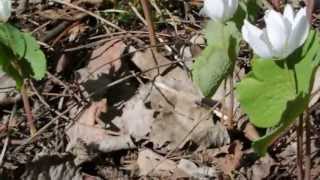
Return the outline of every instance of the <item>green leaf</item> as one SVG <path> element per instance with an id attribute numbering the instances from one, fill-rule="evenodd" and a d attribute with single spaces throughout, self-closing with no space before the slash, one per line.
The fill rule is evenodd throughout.
<path id="1" fill-rule="evenodd" d="M 24 72 L 23 73 L 24 78 L 32 77 L 38 80 L 44 77 L 46 70 L 46 59 L 37 42 L 30 34 L 21 32 L 15 27 L 8 24 L 0 24 L 0 42 L 4 45 L 10 50 L 12 51 L 15 56 L 14 60 L 20 60 L 19 65 L 21 66 L 15 68 L 22 68 L 18 71 Z"/>
<path id="2" fill-rule="evenodd" d="M 320 47 L 319 42 L 319 38 L 315 32 L 316 31 L 311 31 L 305 45 L 285 60 L 280 61 L 276 61 L 259 59 L 255 59 L 252 66 L 252 72 L 238 84 L 236 91 L 238 99 L 242 108 L 248 115 L 252 123 L 257 126 L 262 128 L 275 127 L 272 131 L 253 143 L 254 149 L 261 154 L 265 153 L 269 145 L 286 129 L 291 125 L 300 114 L 304 111 L 308 104 L 310 97 L 311 88 L 313 84 L 315 73 L 320 61 L 320 54 L 317 52 Z"/>
<path id="3" fill-rule="evenodd" d="M 209 97 L 213 95 L 221 83 L 233 70 L 236 56 L 239 50 L 239 46 L 238 46 L 241 36 L 237 29 L 235 24 L 231 22 L 227 24 L 223 24 L 219 22 L 209 21 L 205 30 L 206 36 L 208 42 L 208 46 L 196 60 L 197 61 L 193 64 L 192 73 L 194 82 L 199 86 L 204 96 Z"/>
<path id="4" fill-rule="evenodd" d="M 236 25 L 238 29 L 242 29 L 241 28 L 244 22 L 244 18 L 245 20 L 246 18 L 251 22 L 255 22 L 257 17 L 258 12 L 260 8 L 257 1 L 255 0 L 240 0 L 239 2 L 239 6 L 235 14 L 231 20 L 231 21 L 235 22 Z"/>
<path id="5" fill-rule="evenodd" d="M 26 61 L 30 63 L 31 68 L 33 72 L 33 78 L 37 80 L 39 80 L 43 78 L 46 72 L 46 67 L 47 67 L 46 63 L 46 59 L 45 56 L 41 50 L 39 45 L 35 39 L 29 34 L 28 33 L 24 33 L 25 47 L 25 52 L 24 56 L 20 56 L 20 57 L 25 59 Z"/>
<path id="6" fill-rule="evenodd" d="M 24 41 L 23 35 L 18 29 L 13 26 L 12 26 L 9 24 L 5 23 L 0 25 L 0 42 L 6 46 L 14 52 L 20 49 L 19 46 L 24 46 L 22 42 Z M 22 44 L 22 45 L 20 44 L 21 42 Z"/>
<path id="7" fill-rule="evenodd" d="M 20 74 L 16 69 L 12 63 L 12 61 L 11 61 L 14 57 L 15 56 L 11 53 L 13 52 L 5 46 L 1 44 L 0 45 L 0 70 L 1 70 L 11 77 L 16 81 L 16 85 L 17 89 L 20 89 L 22 85 L 23 81 L 23 79 Z"/>

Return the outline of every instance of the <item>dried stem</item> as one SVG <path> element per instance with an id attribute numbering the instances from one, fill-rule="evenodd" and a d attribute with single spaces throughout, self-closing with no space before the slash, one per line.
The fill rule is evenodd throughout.
<path id="1" fill-rule="evenodd" d="M 149 1 L 147 0 L 140 0 L 143 8 L 145 18 L 147 22 L 148 26 L 149 35 L 150 41 L 150 45 L 152 46 L 156 46 L 156 37 L 155 33 L 154 26 L 151 15 L 151 9 L 150 11 Z"/>
<path id="2" fill-rule="evenodd" d="M 33 135 L 36 133 L 36 129 L 35 127 L 32 113 L 29 101 L 26 89 L 26 84 L 25 82 L 27 81 L 24 81 L 22 86 L 21 89 L 22 98 L 25 112 L 26 113 L 27 121 L 28 125 L 30 129 L 30 134 Z"/>
<path id="3" fill-rule="evenodd" d="M 272 4 L 277 11 L 281 10 L 280 9 L 281 4 L 281 0 L 271 0 Z"/>
<path id="4" fill-rule="evenodd" d="M 297 179 L 299 180 L 303 180 L 304 175 L 303 168 L 303 114 L 299 116 L 297 131 L 296 130 L 297 134 Z"/>
<path id="5" fill-rule="evenodd" d="M 229 129 L 233 129 L 234 124 L 233 120 L 234 114 L 234 86 L 233 72 L 231 72 L 229 79 L 230 96 L 229 99 L 229 108 L 228 119 L 228 123 L 227 121 L 228 127 Z"/>
<path id="6" fill-rule="evenodd" d="M 306 109 L 305 127 L 306 141 L 305 158 L 305 180 L 311 180 L 311 170 L 312 166 L 311 159 L 311 128 L 309 116 L 309 108 Z"/>
<path id="7" fill-rule="evenodd" d="M 314 0 L 305 0 L 305 2 L 307 6 L 307 15 L 310 23 L 312 23 L 312 15 L 314 8 Z"/>

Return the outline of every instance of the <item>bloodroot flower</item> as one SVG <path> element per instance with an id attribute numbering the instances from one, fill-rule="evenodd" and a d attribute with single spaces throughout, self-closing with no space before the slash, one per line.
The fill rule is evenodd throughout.
<path id="1" fill-rule="evenodd" d="M 201 14 L 203 14 L 214 20 L 222 22 L 229 20 L 234 14 L 237 9 L 238 5 L 238 0 L 204 0 L 204 6 L 202 10 L 201 9 Z"/>
<path id="2" fill-rule="evenodd" d="M 307 16 L 306 8 L 302 8 L 295 14 L 293 9 L 291 5 L 286 5 L 284 10 L 283 15 L 280 13 L 273 10 L 267 10 L 265 14 L 264 19 L 266 24 L 266 28 L 261 30 L 246 20 L 245 21 L 242 30 L 243 39 L 250 45 L 255 53 L 261 57 L 265 58 L 284 59 L 292 53 L 299 47 L 304 43 L 308 35 L 310 27 Z"/>

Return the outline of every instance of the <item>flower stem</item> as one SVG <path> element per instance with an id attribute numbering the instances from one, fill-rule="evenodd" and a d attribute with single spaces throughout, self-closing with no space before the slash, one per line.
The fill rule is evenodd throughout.
<path id="1" fill-rule="evenodd" d="M 299 180 L 303 180 L 304 175 L 303 168 L 303 114 L 299 116 L 297 131 L 296 130 L 297 134 L 297 179 Z"/>
<path id="2" fill-rule="evenodd" d="M 25 79 L 22 85 L 21 90 L 22 97 L 24 108 L 26 115 L 27 119 L 27 123 L 30 129 L 30 134 L 32 135 L 36 133 L 36 129 L 35 127 L 33 118 L 31 109 L 27 93 L 26 88 L 26 81 Z"/>
<path id="3" fill-rule="evenodd" d="M 149 35 L 150 41 L 150 45 L 153 47 L 155 47 L 157 42 L 156 43 L 156 38 L 153 22 L 151 16 L 151 12 L 149 2 L 148 0 L 140 0 L 143 8 L 145 18 L 147 22 L 148 26 Z"/>
<path id="4" fill-rule="evenodd" d="M 233 119 L 234 111 L 234 89 L 233 91 L 234 87 L 233 76 L 233 71 L 232 71 L 229 77 L 229 89 L 230 91 L 229 104 L 228 121 L 228 123 L 227 121 L 228 127 L 226 128 L 230 129 L 233 129 L 234 125 Z"/>
<path id="5" fill-rule="evenodd" d="M 306 142 L 305 159 L 305 180 L 311 180 L 311 170 L 312 166 L 311 159 L 311 130 L 310 130 L 311 128 L 309 116 L 309 109 L 307 106 L 306 113 L 305 124 L 306 138 Z"/>
<path id="6" fill-rule="evenodd" d="M 303 121 L 304 117 L 303 113 L 299 116 L 297 130 L 296 129 L 297 138 L 297 179 L 299 180 L 303 180 L 304 178 L 303 160 L 304 159 L 303 156 Z M 284 64 L 286 71 L 287 69 L 288 75 L 289 77 L 293 77 L 290 74 L 289 65 L 287 61 L 285 61 Z M 292 88 L 294 88 L 296 89 L 296 93 L 298 96 L 298 90 L 297 86 L 296 86 Z M 293 79 L 292 82 L 295 82 Z"/>

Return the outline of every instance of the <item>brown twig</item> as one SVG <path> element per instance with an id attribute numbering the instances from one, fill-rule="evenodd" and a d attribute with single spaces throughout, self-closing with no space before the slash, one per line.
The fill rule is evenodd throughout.
<path id="1" fill-rule="evenodd" d="M 314 8 L 314 0 L 305 0 L 305 2 L 307 6 L 307 16 L 309 20 L 310 23 L 312 23 L 312 15 Z"/>
<path id="2" fill-rule="evenodd" d="M 97 19 L 115 29 L 120 31 L 124 31 L 123 29 L 109 21 L 94 13 L 86 10 L 85 9 L 75 5 L 66 1 L 56 0 L 51 0 L 51 1 L 61 4 L 65 5 L 77 10 L 85 13 Z"/>
<path id="3" fill-rule="evenodd" d="M 309 108 L 307 108 L 306 111 L 305 125 L 306 137 L 305 161 L 305 180 L 311 180 L 311 170 L 312 166 L 311 161 L 311 130 L 309 114 Z"/>
<path id="4" fill-rule="evenodd" d="M 36 133 L 36 128 L 34 124 L 34 121 L 30 105 L 29 100 L 27 93 L 26 86 L 26 79 L 23 83 L 22 88 L 21 86 L 21 91 L 22 97 L 24 108 L 26 114 L 28 125 L 30 129 L 30 134 L 33 135 Z"/>
<path id="5" fill-rule="evenodd" d="M 45 130 L 49 128 L 52 124 L 58 120 L 63 116 L 67 114 L 70 110 L 76 106 L 78 104 L 73 104 L 69 106 L 69 108 L 64 111 L 58 116 L 53 119 L 48 123 L 44 126 L 32 136 L 27 139 L 14 150 L 13 153 L 17 153 L 20 150 L 26 145 L 34 141 L 36 137 L 37 137 L 44 132 L 45 132 Z"/>
<path id="6" fill-rule="evenodd" d="M 45 42 L 49 41 L 55 37 L 57 35 L 65 30 L 65 29 L 72 23 L 68 21 L 64 21 L 62 22 L 54 28 L 46 33 L 40 40 L 40 41 Z"/>
<path id="7" fill-rule="evenodd" d="M 60 114 L 62 113 L 58 111 L 51 107 L 40 94 L 31 81 L 29 83 L 31 88 L 35 94 L 36 96 L 40 101 L 49 111 L 53 112 L 57 115 L 66 120 L 70 120 L 69 119 L 67 116 Z"/>
<path id="8" fill-rule="evenodd" d="M 281 0 L 271 0 L 273 6 L 278 12 L 280 10 L 281 2 Z"/>
<path id="9" fill-rule="evenodd" d="M 151 46 L 156 46 L 156 37 L 155 33 L 154 26 L 151 16 L 151 9 L 150 11 L 149 1 L 147 0 L 140 0 L 143 8 L 145 18 L 148 25 L 148 27 L 150 42 Z"/>
<path id="10" fill-rule="evenodd" d="M 129 6 L 130 6 L 132 10 L 135 14 L 145 26 L 148 26 L 148 23 L 147 22 L 139 12 L 137 8 L 135 7 L 133 3 L 129 2 Z"/>
<path id="11" fill-rule="evenodd" d="M 229 104 L 228 123 L 227 121 L 228 127 L 226 128 L 230 129 L 233 129 L 234 125 L 233 119 L 234 115 L 234 89 L 233 91 L 234 87 L 234 84 L 233 71 L 232 71 L 229 78 L 229 85 L 230 91 Z"/>
<path id="12" fill-rule="evenodd" d="M 297 131 L 296 130 L 297 136 L 297 179 L 299 180 L 303 180 L 304 175 L 303 168 L 303 114 L 299 116 Z"/>

